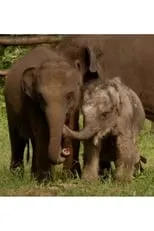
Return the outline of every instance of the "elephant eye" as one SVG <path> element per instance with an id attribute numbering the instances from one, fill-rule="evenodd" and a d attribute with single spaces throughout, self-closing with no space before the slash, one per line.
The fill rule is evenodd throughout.
<path id="1" fill-rule="evenodd" d="M 103 112 L 101 115 L 101 117 L 106 118 L 108 114 L 108 112 Z"/>
<path id="2" fill-rule="evenodd" d="M 109 112 L 104 112 L 103 114 L 105 117 L 108 113 Z"/>

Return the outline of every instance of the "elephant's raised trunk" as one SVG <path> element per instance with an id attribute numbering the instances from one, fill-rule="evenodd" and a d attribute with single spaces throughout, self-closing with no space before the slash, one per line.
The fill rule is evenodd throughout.
<path id="1" fill-rule="evenodd" d="M 65 125 L 63 129 L 63 134 L 67 137 L 76 139 L 81 140 L 89 139 L 95 135 L 98 131 L 99 130 L 98 127 L 94 127 L 93 125 L 89 124 L 90 125 L 86 125 L 85 128 L 81 129 L 83 130 L 78 131 L 74 131 L 70 129 Z"/>
<path id="2" fill-rule="evenodd" d="M 53 165 L 54 164 L 59 164 L 65 161 L 67 155 L 64 154 L 61 149 L 61 145 L 62 133 L 65 120 L 65 112 L 63 109 L 62 105 L 57 106 L 57 103 L 56 106 L 52 105 L 52 108 L 47 108 L 46 111 L 47 118 L 49 129 L 49 144 L 48 151 L 49 157 L 51 160 Z"/>

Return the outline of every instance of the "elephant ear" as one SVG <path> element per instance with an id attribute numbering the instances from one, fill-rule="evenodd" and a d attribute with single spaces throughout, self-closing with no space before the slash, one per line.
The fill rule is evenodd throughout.
<path id="1" fill-rule="evenodd" d="M 97 59 L 98 55 L 97 53 L 99 52 L 95 52 L 94 49 L 87 47 L 82 47 L 80 51 L 81 52 L 79 56 L 79 59 L 76 59 L 75 62 L 76 67 L 83 73 L 84 73 L 84 74 L 88 72 L 92 73 L 96 73 L 100 74 L 101 72 L 100 66 Z"/>
<path id="2" fill-rule="evenodd" d="M 92 80 L 97 79 L 100 77 L 102 78 L 103 74 L 103 71 L 98 61 L 100 57 L 101 55 L 102 57 L 102 52 L 100 56 L 100 53 L 98 58 L 98 52 L 96 52 L 92 49 L 88 47 L 84 47 L 81 52 L 79 57 L 81 58 L 75 60 L 75 65 L 82 74 L 82 83 L 86 83 Z"/>
<path id="3" fill-rule="evenodd" d="M 90 71 L 91 72 L 97 72 L 97 65 L 96 56 L 94 52 L 91 48 L 86 47 L 85 50 L 85 63 L 87 64 L 88 68 Z"/>
<path id="4" fill-rule="evenodd" d="M 35 94 L 35 89 L 36 83 L 38 72 L 37 68 L 35 66 L 31 66 L 33 67 L 30 67 L 24 70 L 21 83 L 22 88 L 25 94 L 30 97 L 33 98 Z"/>
<path id="5" fill-rule="evenodd" d="M 104 54 L 102 51 L 97 48 L 93 49 L 89 48 L 87 48 L 87 53 L 88 67 L 90 72 L 95 73 L 97 72 L 99 76 L 102 76 L 103 72 L 103 71 L 100 64 L 99 65 L 99 61 Z"/>

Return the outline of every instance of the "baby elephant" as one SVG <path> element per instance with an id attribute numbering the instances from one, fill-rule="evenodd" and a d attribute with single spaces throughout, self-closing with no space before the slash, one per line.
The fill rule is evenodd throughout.
<path id="1" fill-rule="evenodd" d="M 110 80 L 105 78 L 104 82 L 100 79 L 93 80 L 85 85 L 83 92 L 82 111 L 84 118 L 84 123 L 85 125 L 83 129 L 79 131 L 73 131 L 66 126 L 64 126 L 63 132 L 66 137 L 82 140 L 85 140 L 84 166 L 82 178 L 90 180 L 98 178 L 99 166 L 101 160 L 105 160 L 108 155 L 109 155 L 108 159 L 114 161 L 116 166 L 115 179 L 119 181 L 129 181 L 132 179 L 136 166 L 138 166 L 140 162 L 140 156 L 137 147 L 136 140 L 139 133 L 143 126 L 145 119 L 145 115 L 143 107 L 140 100 L 135 92 L 122 83 L 119 77 L 116 77 Z M 113 137 L 115 141 L 115 150 L 105 154 L 103 151 L 103 142 L 107 136 Z M 112 149 L 110 146 L 107 150 Z"/>

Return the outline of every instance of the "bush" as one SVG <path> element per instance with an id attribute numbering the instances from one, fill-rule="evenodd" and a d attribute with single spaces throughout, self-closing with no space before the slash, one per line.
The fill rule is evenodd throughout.
<path id="1" fill-rule="evenodd" d="M 17 47 L 11 46 L 9 46 L 5 48 L 3 56 L 0 57 L 0 69 L 6 69 L 10 67 L 17 59 L 21 57 L 25 54 L 27 53 L 27 51 L 31 48 L 29 47 L 27 48 L 26 46 L 26 48 L 18 46 Z"/>
<path id="2" fill-rule="evenodd" d="M 12 46 L 9 46 L 4 49 L 3 47 L 1 48 L 5 50 L 3 52 L 1 51 L 3 54 L 4 55 L 0 56 L 0 69 L 6 69 L 10 68 L 11 65 L 19 58 L 26 54 L 31 48 L 31 47 Z M 4 81 L 5 81 L 4 78 L 0 78 L 0 95 L 1 95 L 3 91 Z"/>

